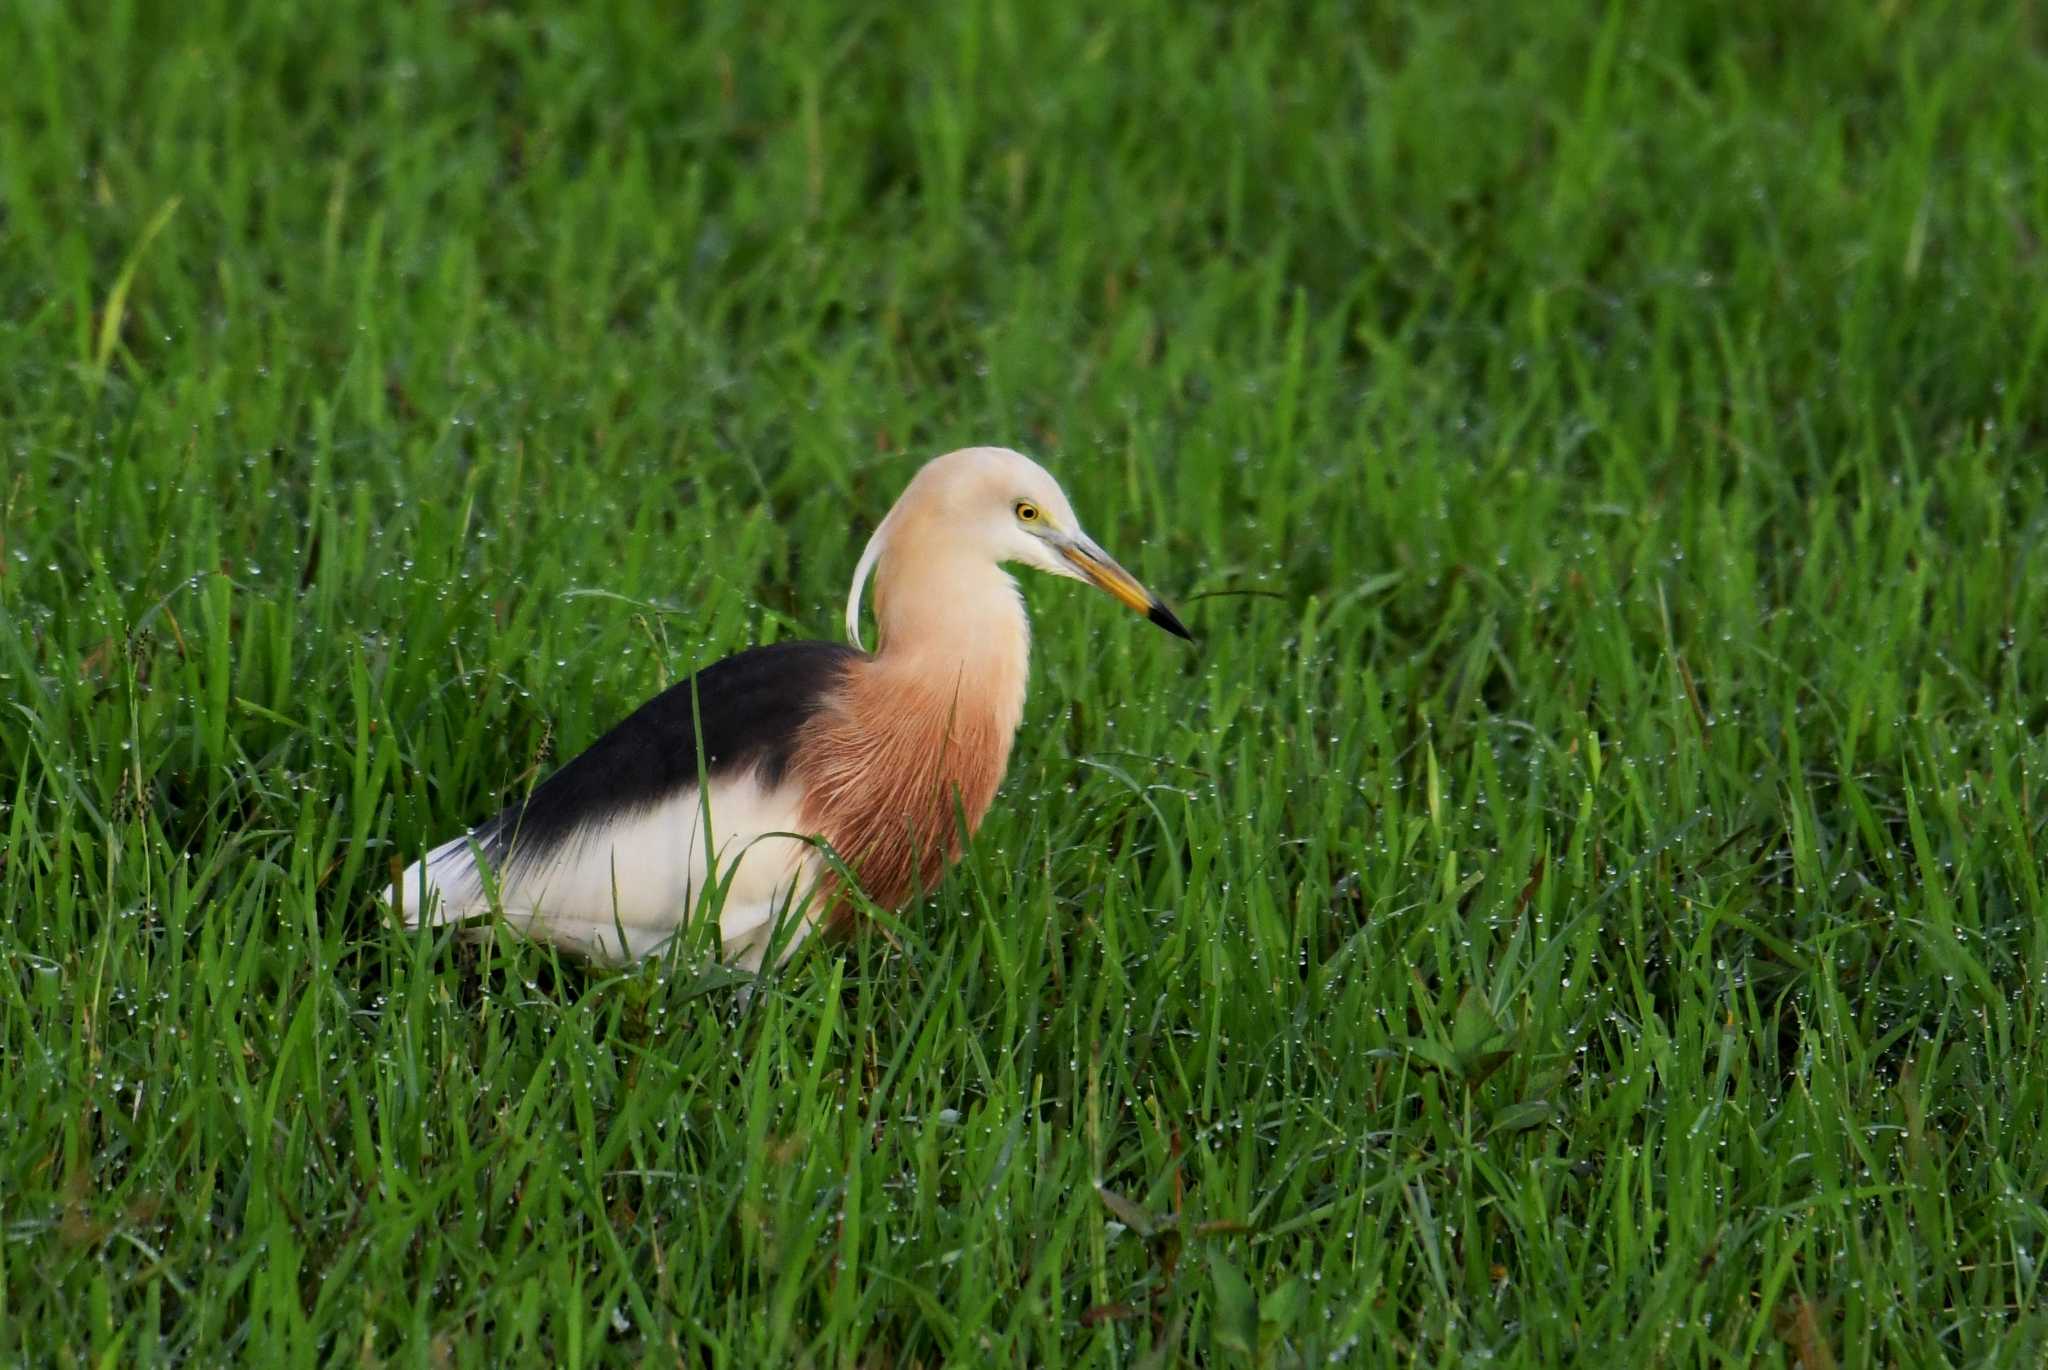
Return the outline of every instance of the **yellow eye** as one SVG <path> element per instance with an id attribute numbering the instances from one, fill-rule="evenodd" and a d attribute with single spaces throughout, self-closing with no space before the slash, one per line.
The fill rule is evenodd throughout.
<path id="1" fill-rule="evenodd" d="M 1027 501 L 1019 501 L 1015 506 L 1014 511 L 1016 516 L 1020 521 L 1028 523 L 1037 521 L 1040 517 L 1040 512 L 1037 506 Z"/>

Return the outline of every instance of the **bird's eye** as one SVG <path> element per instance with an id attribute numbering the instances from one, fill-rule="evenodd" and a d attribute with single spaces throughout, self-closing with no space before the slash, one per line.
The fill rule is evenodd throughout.
<path id="1" fill-rule="evenodd" d="M 1022 522 L 1029 523 L 1037 521 L 1040 517 L 1040 512 L 1037 506 L 1027 501 L 1020 501 L 1015 506 L 1014 511 L 1017 518 Z"/>

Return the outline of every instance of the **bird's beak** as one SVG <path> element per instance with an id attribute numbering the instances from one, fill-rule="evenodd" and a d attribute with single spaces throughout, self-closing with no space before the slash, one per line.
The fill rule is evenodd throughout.
<path id="1" fill-rule="evenodd" d="M 1163 629 L 1192 643 L 1193 637 L 1172 611 L 1098 546 L 1079 534 L 1058 540 L 1057 550 L 1084 578 Z"/>

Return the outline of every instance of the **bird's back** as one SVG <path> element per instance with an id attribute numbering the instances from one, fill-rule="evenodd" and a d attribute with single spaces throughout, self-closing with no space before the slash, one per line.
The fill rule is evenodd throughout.
<path id="1" fill-rule="evenodd" d="M 650 952 L 675 933 L 713 882 L 726 885 L 718 904 L 726 944 L 765 934 L 777 911 L 816 875 L 813 848 L 783 834 L 802 831 L 803 796 L 792 766 L 806 725 L 844 685 L 864 653 L 838 644 L 800 640 L 755 648 L 724 659 L 653 698 L 535 788 L 471 834 L 442 845 L 406 872 L 395 898 L 410 924 L 456 922 L 500 908 L 517 927 L 587 954 L 620 960 Z"/>

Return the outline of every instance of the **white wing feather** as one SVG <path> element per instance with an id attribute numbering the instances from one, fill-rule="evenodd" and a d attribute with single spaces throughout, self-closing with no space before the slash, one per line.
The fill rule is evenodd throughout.
<path id="1" fill-rule="evenodd" d="M 791 784 L 765 789 L 752 767 L 712 779 L 710 796 L 711 842 L 704 841 L 702 791 L 692 785 L 656 805 L 584 826 L 541 860 L 494 873 L 495 902 L 477 871 L 475 840 L 467 836 L 441 845 L 408 869 L 392 896 L 408 928 L 468 921 L 501 909 L 513 929 L 601 961 L 623 963 L 658 951 L 683 928 L 716 882 L 730 881 L 717 908 L 724 960 L 758 970 L 778 919 L 794 902 L 803 922 L 790 930 L 785 951 L 806 936 L 816 913 L 805 906 L 823 866 L 815 846 L 785 834 L 800 832 L 800 792 Z"/>

